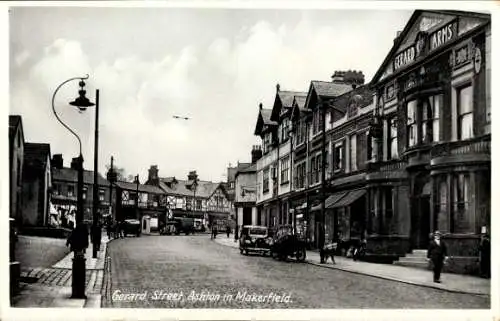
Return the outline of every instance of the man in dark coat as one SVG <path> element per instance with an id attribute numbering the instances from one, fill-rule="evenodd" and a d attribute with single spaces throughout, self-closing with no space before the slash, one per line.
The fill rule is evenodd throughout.
<path id="1" fill-rule="evenodd" d="M 433 280 L 437 283 L 441 283 L 440 278 L 442 268 L 444 264 L 448 259 L 447 254 L 447 248 L 445 243 L 441 239 L 441 234 L 438 230 L 434 234 L 434 239 L 430 243 L 428 250 L 427 256 L 428 260 L 431 260 L 433 265 Z"/>
<path id="2" fill-rule="evenodd" d="M 486 233 L 482 235 L 479 249 L 480 255 L 480 271 L 481 277 L 486 278 L 490 278 L 491 274 L 491 249 L 489 235 Z"/>

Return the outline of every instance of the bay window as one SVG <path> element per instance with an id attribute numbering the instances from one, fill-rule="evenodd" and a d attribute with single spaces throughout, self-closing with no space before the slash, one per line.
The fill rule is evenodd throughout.
<path id="1" fill-rule="evenodd" d="M 473 107 L 472 86 L 468 85 L 457 90 L 458 112 L 458 136 L 460 140 L 464 140 L 469 139 L 473 137 Z"/>

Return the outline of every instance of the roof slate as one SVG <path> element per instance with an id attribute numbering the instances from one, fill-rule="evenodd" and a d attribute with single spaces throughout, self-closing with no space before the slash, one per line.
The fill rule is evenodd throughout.
<path id="1" fill-rule="evenodd" d="M 136 191 L 138 188 L 139 192 L 141 192 L 153 194 L 164 194 L 164 191 L 158 187 L 153 185 L 149 185 L 139 184 L 137 187 L 137 184 L 132 182 L 127 182 L 119 181 L 115 183 L 115 185 L 122 189 L 127 190 L 131 190 Z"/>
<path id="2" fill-rule="evenodd" d="M 351 85 L 335 83 L 331 82 L 319 81 L 312 81 L 311 83 L 314 89 L 319 96 L 332 97 L 340 96 L 341 95 L 352 90 L 352 86 Z"/>
<path id="3" fill-rule="evenodd" d="M 270 109 L 262 109 L 261 108 L 260 113 L 262 116 L 262 120 L 263 118 L 264 125 L 277 125 L 277 123 L 276 121 L 272 121 L 271 118 L 272 110 Z"/>
<path id="4" fill-rule="evenodd" d="M 279 91 L 278 94 L 281 100 L 283 107 L 289 108 L 293 107 L 293 103 L 294 97 L 307 97 L 307 93 L 305 92 L 291 91 Z"/>
<path id="5" fill-rule="evenodd" d="M 60 168 L 52 167 L 52 177 L 53 181 L 63 181 L 76 182 L 78 181 L 77 174 L 78 171 L 73 169 L 64 167 L 65 168 Z M 93 171 L 84 170 L 84 184 L 93 184 L 94 182 Z M 109 186 L 109 182 L 98 172 L 98 184 L 101 186 Z"/>
<path id="6" fill-rule="evenodd" d="M 166 194 L 169 194 L 183 196 L 194 196 L 202 198 L 209 198 L 215 191 L 219 187 L 221 183 L 216 183 L 205 181 L 198 180 L 196 190 L 187 189 L 186 185 L 189 185 L 189 181 L 185 180 L 177 180 L 177 183 L 169 185 L 170 187 L 165 183 L 170 182 L 164 178 L 160 178 L 160 188 L 165 191 Z"/>

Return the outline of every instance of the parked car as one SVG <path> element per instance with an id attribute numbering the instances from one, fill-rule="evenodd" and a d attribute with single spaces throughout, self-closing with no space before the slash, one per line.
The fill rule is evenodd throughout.
<path id="1" fill-rule="evenodd" d="M 264 226 L 242 226 L 239 242 L 239 247 L 241 255 L 242 254 L 248 255 L 249 252 L 256 252 L 265 255 L 270 252 L 271 244 L 271 239 L 268 234 L 268 228 Z"/>
<path id="2" fill-rule="evenodd" d="M 187 235 L 192 234 L 195 232 L 194 223 L 194 219 L 192 218 L 178 217 L 180 218 L 175 218 L 170 221 L 167 221 L 164 228 L 160 233 L 161 234 L 171 235 L 173 234 L 178 235 L 182 233 L 184 233 Z"/>
<path id="3" fill-rule="evenodd" d="M 126 219 L 124 221 L 123 228 L 125 237 L 126 236 L 130 234 L 134 235 L 138 237 L 140 236 L 141 232 L 141 225 L 139 220 L 135 219 Z"/>
<path id="4" fill-rule="evenodd" d="M 271 245 L 270 253 L 273 258 L 285 261 L 289 258 L 295 258 L 299 262 L 304 262 L 306 258 L 306 253 L 307 243 L 305 239 L 300 235 L 294 232 L 292 227 L 288 225 L 278 226 L 274 233 L 273 241 Z"/>

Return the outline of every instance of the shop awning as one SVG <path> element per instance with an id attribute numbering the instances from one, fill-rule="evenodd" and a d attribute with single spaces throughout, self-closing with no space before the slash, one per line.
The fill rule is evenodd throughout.
<path id="1" fill-rule="evenodd" d="M 334 205 L 348 193 L 349 192 L 345 191 L 343 192 L 338 192 L 331 195 L 325 200 L 325 208 L 334 208 Z"/>
<path id="2" fill-rule="evenodd" d="M 360 190 L 349 191 L 347 195 L 337 201 L 331 208 L 338 208 L 348 206 L 355 202 L 357 200 L 361 197 L 365 195 L 366 191 L 365 189 L 358 189 Z"/>

